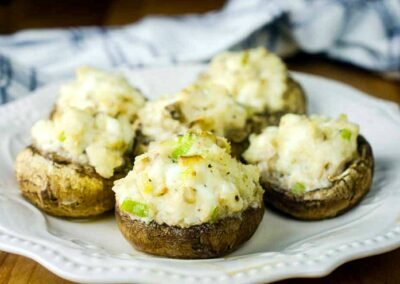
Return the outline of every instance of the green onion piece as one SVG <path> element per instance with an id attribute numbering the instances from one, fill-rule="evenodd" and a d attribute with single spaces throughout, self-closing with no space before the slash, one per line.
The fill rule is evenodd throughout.
<path id="1" fill-rule="evenodd" d="M 297 182 L 297 184 L 296 182 L 292 188 L 292 192 L 295 194 L 302 194 L 304 193 L 306 188 L 305 189 L 305 185 L 299 182 Z"/>
<path id="2" fill-rule="evenodd" d="M 342 120 L 347 120 L 348 116 L 347 118 L 347 115 L 342 113 L 342 114 L 339 115 L 339 119 Z"/>
<path id="3" fill-rule="evenodd" d="M 148 207 L 147 205 L 130 199 L 125 199 L 121 205 L 120 208 L 124 211 L 128 213 L 132 214 L 139 217 L 147 217 L 149 212 Z"/>
<path id="4" fill-rule="evenodd" d="M 352 132 L 348 129 L 342 129 L 341 131 L 340 129 L 340 134 L 342 139 L 346 140 L 350 140 L 352 135 Z"/>
<path id="5" fill-rule="evenodd" d="M 249 53 L 250 52 L 246 51 L 245 52 L 244 51 L 241 59 L 241 63 L 242 65 L 246 65 L 248 63 L 249 59 Z"/>
<path id="6" fill-rule="evenodd" d="M 60 132 L 59 136 L 58 134 L 58 139 L 60 142 L 64 142 L 66 138 L 65 133 L 63 130 L 62 132 Z"/>
<path id="7" fill-rule="evenodd" d="M 211 214 L 210 221 L 212 223 L 216 222 L 217 218 L 218 218 L 219 208 L 217 207 L 215 207 L 212 212 Z"/>
<path id="8" fill-rule="evenodd" d="M 178 138 L 177 146 L 173 151 L 171 155 L 171 158 L 176 161 L 179 157 L 184 155 L 188 153 L 193 144 L 193 135 L 190 133 L 185 134 L 185 135 Z"/>

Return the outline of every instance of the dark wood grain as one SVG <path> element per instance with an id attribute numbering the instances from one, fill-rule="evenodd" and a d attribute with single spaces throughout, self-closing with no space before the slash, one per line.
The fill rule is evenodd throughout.
<path id="1" fill-rule="evenodd" d="M 118 25 L 132 23 L 150 14 L 155 15 L 176 15 L 190 13 L 201 13 L 221 8 L 226 0 L 204 0 L 198 1 L 176 0 L 113 0 L 71 0 L 65 1 L 43 0 L 16 0 L 6 1 L 2 4 L 0 0 L 0 33 L 11 33 L 22 29 L 35 28 L 68 27 L 96 25 Z"/>
<path id="2" fill-rule="evenodd" d="M 343 82 L 352 86 L 370 95 L 400 103 L 400 81 L 396 81 L 385 79 L 382 75 L 364 70 L 348 64 L 336 62 L 319 56 L 314 56 L 301 54 L 286 60 L 286 62 L 291 70 L 303 72 L 322 76 Z"/>

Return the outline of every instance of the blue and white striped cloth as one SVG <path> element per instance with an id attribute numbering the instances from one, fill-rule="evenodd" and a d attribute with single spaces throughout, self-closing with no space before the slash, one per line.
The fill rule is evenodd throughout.
<path id="1" fill-rule="evenodd" d="M 97 27 L 22 31 L 12 35 L 0 36 L 0 103 L 5 103 L 25 95 L 39 86 L 48 82 L 70 77 L 77 66 L 87 64 L 107 69 L 122 65 L 134 67 L 200 62 L 207 61 L 218 52 L 229 49 L 235 50 L 257 46 L 264 46 L 283 56 L 302 50 L 311 53 L 322 53 L 332 58 L 354 64 L 370 70 L 384 73 L 399 78 L 400 74 L 400 0 L 230 0 L 222 10 L 202 15 L 191 15 L 179 17 L 148 17 L 134 24 L 115 28 L 103 28 Z"/>

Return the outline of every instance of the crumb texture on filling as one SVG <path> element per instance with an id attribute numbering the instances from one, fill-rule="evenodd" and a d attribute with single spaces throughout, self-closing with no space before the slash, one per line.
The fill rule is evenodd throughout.
<path id="1" fill-rule="evenodd" d="M 260 135 L 250 135 L 250 145 L 243 155 L 244 159 L 251 164 L 257 164 L 261 172 L 262 180 L 276 182 L 283 188 L 297 193 L 301 193 L 330 186 L 332 178 L 340 174 L 344 169 L 347 163 L 353 160 L 357 155 L 357 138 L 359 134 L 359 126 L 348 121 L 346 115 L 341 115 L 336 119 L 315 115 L 308 117 L 300 115 L 288 114 L 282 117 L 279 126 L 266 127 Z"/>
<path id="2" fill-rule="evenodd" d="M 285 104 L 284 95 L 287 88 L 287 70 L 285 65 L 279 57 L 263 48 L 257 48 L 238 52 L 224 52 L 219 54 L 212 59 L 208 68 L 203 75 L 199 78 L 199 82 L 210 82 L 225 87 L 236 100 L 242 104 L 252 108 L 255 112 L 277 112 L 282 110 Z"/>
<path id="3" fill-rule="evenodd" d="M 209 132 L 188 131 L 184 135 L 150 144 L 149 151 L 137 157 L 132 171 L 124 178 L 116 182 L 113 189 L 116 194 L 117 203 L 122 210 L 131 214 L 132 218 L 138 218 L 143 221 L 148 222 L 153 220 L 160 224 L 174 225 L 182 227 L 214 222 L 219 219 L 228 216 L 239 215 L 249 207 L 257 208 L 261 206 L 263 191 L 259 183 L 259 172 L 256 166 L 242 164 L 230 156 L 230 146 L 226 139 L 215 136 Z"/>
<path id="4" fill-rule="evenodd" d="M 93 166 L 97 173 L 103 177 L 108 178 L 112 176 L 115 169 L 122 165 L 124 161 L 123 157 L 126 151 L 131 148 L 137 126 L 136 120 L 138 109 L 144 105 L 145 100 L 138 90 L 131 86 L 122 76 L 108 73 L 89 67 L 82 67 L 77 70 L 77 76 L 76 80 L 62 86 L 60 92 L 56 107 L 51 118 L 38 121 L 31 130 L 33 144 L 42 151 L 56 153 L 74 162 Z"/>
<path id="5" fill-rule="evenodd" d="M 152 140 L 161 140 L 170 138 L 189 129 L 195 129 L 214 132 L 214 134 L 226 137 L 229 139 L 236 133 L 245 130 L 248 114 L 247 109 L 236 101 L 224 88 L 213 84 L 194 84 L 185 88 L 179 92 L 171 96 L 165 96 L 155 100 L 147 102 L 144 108 L 139 111 L 139 117 L 141 133 Z"/>

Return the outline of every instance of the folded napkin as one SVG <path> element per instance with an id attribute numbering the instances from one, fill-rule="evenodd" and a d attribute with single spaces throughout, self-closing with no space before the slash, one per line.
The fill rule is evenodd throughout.
<path id="1" fill-rule="evenodd" d="M 5 103 L 25 95 L 39 86 L 48 82 L 70 77 L 77 66 L 90 65 L 107 69 L 119 66 L 137 67 L 183 63 L 205 62 L 217 53 L 227 49 L 234 50 L 259 46 L 263 46 L 283 56 L 302 50 L 311 53 L 323 53 L 329 57 L 354 64 L 373 71 L 382 72 L 398 78 L 400 74 L 400 0 L 269 0 L 230 0 L 222 10 L 202 15 L 192 15 L 177 17 L 148 17 L 134 24 L 115 28 L 88 27 L 84 28 L 29 30 L 10 35 L 0 36 L 0 103 Z"/>

